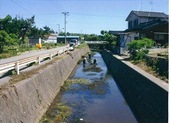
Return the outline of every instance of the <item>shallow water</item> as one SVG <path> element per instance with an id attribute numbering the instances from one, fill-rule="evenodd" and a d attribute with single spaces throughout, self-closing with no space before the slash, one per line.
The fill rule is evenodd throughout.
<path id="1" fill-rule="evenodd" d="M 117 86 L 115 81 L 112 77 L 107 71 L 107 70 L 106 66 L 100 54 L 96 53 L 93 57 L 92 59 L 97 59 L 97 65 L 91 65 L 87 62 L 84 68 L 82 63 L 79 64 L 75 72 L 75 74 L 71 77 L 75 79 L 80 78 L 84 78 L 89 80 L 91 82 L 88 84 L 72 84 L 67 91 L 65 91 L 56 97 L 58 98 L 54 99 L 60 102 L 64 102 L 69 106 L 72 108 L 72 114 L 63 122 L 68 123 L 137 123 L 137 122 L 134 116 L 126 102 Z M 93 71 L 94 67 L 99 68 L 101 68 L 101 71 Z M 93 68 L 88 70 L 84 70 L 88 68 Z"/>

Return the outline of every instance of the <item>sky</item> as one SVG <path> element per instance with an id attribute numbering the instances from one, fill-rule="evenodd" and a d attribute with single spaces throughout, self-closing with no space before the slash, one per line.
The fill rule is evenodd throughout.
<path id="1" fill-rule="evenodd" d="M 69 15 L 65 18 L 67 18 L 66 31 L 71 33 L 94 34 L 100 34 L 100 30 L 105 30 L 110 31 L 108 30 L 122 31 L 127 29 L 127 23 L 125 20 L 129 14 L 132 10 L 139 11 L 146 11 L 163 12 L 167 15 L 169 13 L 168 6 L 169 0 L 0 0 L 0 18 L 4 18 L 8 14 L 15 18 L 16 16 L 26 18 L 31 18 L 34 14 L 35 18 L 35 25 L 39 28 L 43 28 L 45 25 L 51 28 L 55 31 L 64 31 L 64 16 L 61 12 L 69 12 Z"/>

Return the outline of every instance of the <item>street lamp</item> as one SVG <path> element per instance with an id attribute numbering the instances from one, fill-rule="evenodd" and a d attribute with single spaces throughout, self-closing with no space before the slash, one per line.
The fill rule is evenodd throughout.
<path id="1" fill-rule="evenodd" d="M 64 13 L 64 22 L 65 28 L 64 26 L 65 30 L 65 45 L 66 43 L 66 16 L 70 15 L 69 14 L 69 12 L 62 12 L 63 15 Z"/>

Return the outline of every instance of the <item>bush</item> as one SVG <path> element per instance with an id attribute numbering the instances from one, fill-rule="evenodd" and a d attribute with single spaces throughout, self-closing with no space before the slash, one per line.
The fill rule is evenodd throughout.
<path id="1" fill-rule="evenodd" d="M 148 54 L 149 51 L 145 48 L 149 48 L 153 46 L 154 45 L 154 41 L 153 41 L 150 39 L 144 38 L 140 40 L 134 40 L 128 43 L 128 49 L 131 55 L 131 59 L 134 60 L 140 60 L 144 59 L 146 54 Z"/>
<path id="2" fill-rule="evenodd" d="M 145 55 L 148 54 L 148 50 L 143 50 L 138 52 L 137 52 L 135 56 L 134 60 L 140 60 L 145 59 Z"/>

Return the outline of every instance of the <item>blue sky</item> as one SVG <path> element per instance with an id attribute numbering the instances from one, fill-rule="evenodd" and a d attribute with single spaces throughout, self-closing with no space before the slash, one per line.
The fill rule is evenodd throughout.
<path id="1" fill-rule="evenodd" d="M 63 31 L 64 25 L 64 16 L 61 12 L 69 12 L 69 16 L 67 16 L 67 32 L 74 33 L 100 34 L 100 30 L 123 30 L 127 29 L 127 23 L 125 20 L 128 15 L 132 10 L 143 11 L 150 11 L 163 12 L 168 14 L 168 0 L 0 0 L 0 18 L 4 18 L 8 14 L 13 17 L 18 16 L 25 18 L 29 18 L 35 14 L 35 18 L 36 26 L 40 28 L 47 25 L 55 31 L 61 30 Z"/>

